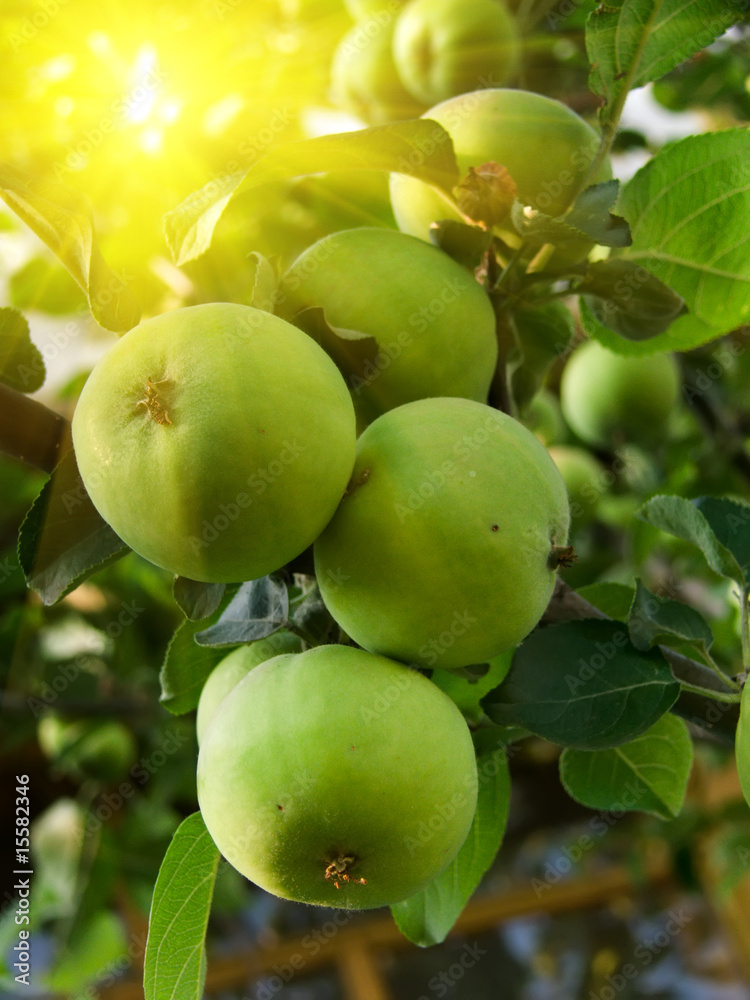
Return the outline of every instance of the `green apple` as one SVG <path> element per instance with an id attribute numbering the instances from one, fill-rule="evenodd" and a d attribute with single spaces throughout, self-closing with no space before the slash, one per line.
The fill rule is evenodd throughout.
<path id="1" fill-rule="evenodd" d="M 461 177 L 466 176 L 470 167 L 477 168 L 486 163 L 494 162 L 505 167 L 515 182 L 519 200 L 553 217 L 563 212 L 589 169 L 599 145 L 599 135 L 581 118 L 561 102 L 542 95 L 521 90 L 497 88 L 467 93 L 447 100 L 425 112 L 423 117 L 438 122 L 452 139 Z M 427 240 L 431 223 L 437 220 L 461 218 L 451 201 L 435 188 L 406 174 L 396 173 L 390 179 L 391 201 L 398 226 L 402 231 Z M 500 234 L 517 243 L 520 237 L 507 225 L 497 227 Z M 612 172 L 606 163 L 591 182 L 608 180 Z"/>
<path id="2" fill-rule="evenodd" d="M 247 306 L 219 302 L 176 310 L 146 321 L 123 336 L 97 364 L 84 387 L 73 417 L 73 446 L 83 482 L 97 510 L 121 538 L 141 556 L 172 572 L 200 582 L 248 581 L 280 568 L 310 545 L 332 516 L 348 481 L 355 454 L 355 416 L 346 385 L 333 363 L 312 339 L 278 317 Z"/>
<path id="3" fill-rule="evenodd" d="M 474 401 L 452 398 L 418 400 L 390 411 L 371 424 L 359 439 L 357 459 L 348 491 L 329 525 L 314 545 L 316 574 L 323 599 L 334 618 L 350 637 L 367 650 L 423 666 L 453 668 L 484 662 L 521 641 L 539 621 L 553 592 L 557 566 L 567 539 L 569 516 L 565 483 L 545 448 L 529 430 L 508 415 Z"/>
<path id="4" fill-rule="evenodd" d="M 395 22 L 392 18 L 383 23 L 373 18 L 356 25 L 345 35 L 334 52 L 331 68 L 331 98 L 333 103 L 371 124 L 380 124 L 392 121 L 419 117 L 427 105 L 417 101 L 404 87 L 396 71 L 391 50 Z"/>
<path id="5" fill-rule="evenodd" d="M 342 341 L 336 359 L 346 376 L 358 408 L 368 419 L 401 404 L 429 396 L 459 396 L 486 402 L 497 359 L 495 318 L 489 297 L 471 274 L 442 251 L 397 231 L 364 227 L 328 235 L 309 248 L 293 264 L 282 280 L 279 312 L 290 319 L 309 307 L 322 307 L 331 326 L 368 335 L 377 341 L 378 353 L 374 360 L 357 358 L 346 350 L 350 342 Z M 336 338 L 325 345 L 337 349 Z"/>
<path id="6" fill-rule="evenodd" d="M 449 864 L 467 836 L 476 807 L 477 785 L 476 762 L 469 730 L 457 706 L 426 677 L 403 665 L 345 645 L 323 645 L 299 654 L 278 656 L 254 668 L 221 703 L 200 747 L 197 776 L 198 798 L 204 821 L 219 850 L 238 871 L 269 892 L 298 902 L 360 910 L 395 903 L 417 893 Z"/>
<path id="7" fill-rule="evenodd" d="M 568 492 L 572 526 L 580 526 L 591 522 L 596 515 L 597 508 L 603 494 L 607 492 L 610 480 L 604 466 L 589 452 L 576 446 L 557 445 L 549 448 L 549 453 L 560 471 Z"/>
<path id="8" fill-rule="evenodd" d="M 567 423 L 581 440 L 593 446 L 612 448 L 627 443 L 651 446 L 663 438 L 671 412 L 678 402 L 680 383 L 679 369 L 673 356 L 666 354 L 632 357 L 613 353 L 596 341 L 590 340 L 576 349 L 567 362 L 562 374 L 560 386 L 561 408 Z"/>
<path id="9" fill-rule="evenodd" d="M 212 671 L 202 689 L 197 710 L 196 723 L 196 733 L 199 746 L 202 741 L 207 727 L 221 702 L 249 672 L 261 663 L 278 655 L 301 652 L 302 646 L 301 639 L 289 632 L 281 630 L 266 638 L 244 645 L 234 650 L 221 660 Z"/>
<path id="10" fill-rule="evenodd" d="M 501 0 L 413 0 L 398 17 L 393 44 L 394 62 L 405 88 L 418 100 L 429 105 L 490 85 L 499 86 L 515 75 L 519 67 L 521 46 L 515 20 Z"/>

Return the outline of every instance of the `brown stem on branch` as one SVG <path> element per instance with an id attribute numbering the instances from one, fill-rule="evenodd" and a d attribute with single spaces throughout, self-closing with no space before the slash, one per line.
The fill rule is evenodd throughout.
<path id="1" fill-rule="evenodd" d="M 69 422 L 63 417 L 37 401 L 5 385 L 0 384 L 0 451 L 36 468 L 51 473 L 71 443 Z"/>
<path id="2" fill-rule="evenodd" d="M 714 735 L 723 742 L 733 743 L 739 715 L 739 705 L 711 699 L 710 694 L 705 696 L 689 691 L 683 691 L 673 708 L 673 712 Z M 578 594 L 563 580 L 558 579 L 551 599 L 540 624 L 545 625 L 591 618 L 608 620 L 608 617 Z M 668 647 L 660 645 L 659 649 L 671 667 L 673 675 L 678 681 L 721 694 L 728 694 L 729 690 L 713 670 Z"/>

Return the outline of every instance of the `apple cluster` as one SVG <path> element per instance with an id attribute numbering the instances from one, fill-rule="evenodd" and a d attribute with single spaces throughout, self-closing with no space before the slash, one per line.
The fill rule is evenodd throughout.
<path id="1" fill-rule="evenodd" d="M 480 87 L 499 86 L 512 79 L 519 69 L 521 46 L 516 22 L 502 0 L 412 0 L 405 4 L 400 0 L 347 0 L 347 6 L 356 23 L 340 42 L 334 54 L 331 69 L 331 98 L 336 105 L 373 124 L 418 117 L 427 107 L 457 95 L 473 91 Z"/>
<path id="2" fill-rule="evenodd" d="M 367 227 L 330 234 L 303 252 L 280 277 L 273 313 L 247 305 L 214 303 L 182 308 L 147 320 L 121 338 L 95 368 L 83 390 L 73 420 L 74 449 L 83 481 L 98 512 L 135 552 L 176 575 L 207 583 L 245 582 L 281 569 L 312 546 L 317 581 L 325 604 L 341 630 L 341 643 L 307 648 L 289 632 L 233 651 L 205 684 L 199 709 L 198 800 L 209 831 L 230 863 L 260 886 L 293 900 L 351 908 L 379 906 L 405 899 L 425 886 L 451 862 L 467 835 L 476 807 L 477 777 L 471 735 L 459 709 L 424 673 L 482 664 L 519 643 L 536 626 L 551 596 L 558 567 L 568 554 L 569 506 L 564 480 L 543 444 L 521 422 L 487 404 L 498 361 L 494 304 L 473 273 L 429 242 L 430 228 L 446 208 L 435 190 L 412 178 L 393 175 L 393 206 L 402 231 Z M 429 113 L 449 131 L 462 169 L 490 160 L 508 165 L 526 199 L 552 198 L 562 170 L 578 177 L 592 156 L 590 127 L 557 102 L 521 91 L 487 90 L 454 98 Z M 536 157 L 527 171 L 524 154 Z"/>

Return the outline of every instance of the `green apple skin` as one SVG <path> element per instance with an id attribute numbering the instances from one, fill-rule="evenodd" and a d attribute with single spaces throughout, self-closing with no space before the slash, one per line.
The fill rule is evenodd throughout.
<path id="1" fill-rule="evenodd" d="M 417 100 L 430 105 L 476 90 L 489 80 L 498 85 L 505 83 L 518 71 L 520 60 L 520 41 L 516 22 L 501 0 L 413 0 L 398 17 L 393 44 L 394 61 L 404 86 Z"/>
<path id="2" fill-rule="evenodd" d="M 663 438 L 671 412 L 678 402 L 680 386 L 679 370 L 674 357 L 666 354 L 635 357 L 626 357 L 612 352 L 591 339 L 576 349 L 567 362 L 561 378 L 560 389 L 561 408 L 567 423 L 580 439 L 590 445 L 610 448 L 625 443 L 653 445 Z"/>
<path id="3" fill-rule="evenodd" d="M 454 703 L 427 678 L 403 665 L 352 647 L 325 644 L 297 655 L 280 655 L 256 667 L 221 704 L 199 750 L 197 779 L 198 797 L 204 821 L 221 854 L 242 874 L 272 894 L 300 902 L 349 909 L 363 909 L 393 904 L 418 892 L 450 863 L 466 838 L 474 816 L 477 791 L 476 761 L 468 727 Z M 325 878 L 328 865 L 347 857 L 348 879 Z"/>
<path id="4" fill-rule="evenodd" d="M 497 359 L 495 318 L 490 299 L 472 275 L 439 249 L 395 230 L 364 227 L 328 235 L 303 252 L 281 281 L 281 314 L 291 319 L 304 308 L 323 307 L 328 322 L 335 327 L 359 331 L 377 339 L 380 349 L 376 362 L 358 371 L 343 356 L 339 361 L 349 383 L 358 410 L 370 419 L 392 408 L 427 396 L 457 396 L 486 402 Z"/>
<path id="5" fill-rule="evenodd" d="M 492 161 L 505 166 L 517 185 L 519 200 L 549 215 L 558 215 L 566 209 L 575 190 L 589 168 L 599 145 L 599 136 L 583 119 L 561 102 L 542 95 L 521 90 L 493 88 L 460 95 L 442 102 L 424 113 L 423 117 L 437 121 L 451 136 L 461 176 L 465 177 L 469 169 Z M 408 175 L 396 173 L 390 177 L 391 202 L 398 227 L 404 232 L 428 241 L 430 224 L 439 219 L 461 219 L 451 202 L 434 188 Z M 591 183 L 610 179 L 612 170 L 607 162 Z M 518 241 L 518 234 L 503 228 L 500 233 Z"/>
<path id="6" fill-rule="evenodd" d="M 218 707 L 222 701 L 250 671 L 263 662 L 276 656 L 291 653 L 298 653 L 302 651 L 301 639 L 287 631 L 281 630 L 268 637 L 242 646 L 234 650 L 218 663 L 207 679 L 201 692 L 196 717 L 196 733 L 199 746 L 202 741 L 206 730 Z"/>
<path id="7" fill-rule="evenodd" d="M 591 453 L 579 447 L 567 445 L 557 445 L 549 448 L 549 453 L 560 471 L 568 492 L 571 515 L 571 526 L 576 527 L 586 525 L 595 518 L 598 505 L 602 496 L 607 490 L 607 480 L 605 468 Z"/>
<path id="8" fill-rule="evenodd" d="M 217 303 L 187 307 L 147 320 L 121 338 L 97 364 L 84 387 L 73 418 L 73 442 L 81 477 L 95 507 L 125 543 L 146 559 L 174 573 L 200 582 L 248 581 L 278 569 L 309 546 L 333 514 L 348 481 L 356 448 L 355 419 L 351 400 L 340 372 L 313 340 L 276 316 L 247 306 Z"/>
<path id="9" fill-rule="evenodd" d="M 746 683 L 742 693 L 740 719 L 737 727 L 735 744 L 736 750 L 736 761 L 741 787 L 746 801 L 750 806 L 750 683 Z"/>
<path id="10" fill-rule="evenodd" d="M 331 67 L 331 99 L 335 105 L 354 114 L 366 122 L 376 124 L 419 117 L 427 105 L 417 101 L 405 88 L 399 78 L 392 57 L 392 39 L 395 23 L 394 19 L 382 24 L 376 18 L 356 25 L 345 35 L 334 52 Z"/>
<path id="11" fill-rule="evenodd" d="M 351 484 L 334 517 L 314 546 L 316 574 L 323 599 L 336 621 L 354 641 L 369 651 L 421 666 L 450 669 L 484 662 L 521 641 L 535 627 L 551 596 L 556 577 L 551 558 L 554 546 L 565 546 L 569 524 L 568 500 L 563 479 L 542 443 L 518 421 L 488 406 L 462 399 L 433 398 L 406 404 L 380 417 L 361 435 Z"/>

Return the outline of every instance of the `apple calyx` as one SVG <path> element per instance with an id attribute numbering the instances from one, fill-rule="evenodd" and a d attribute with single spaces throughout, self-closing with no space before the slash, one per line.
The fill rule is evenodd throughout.
<path id="1" fill-rule="evenodd" d="M 578 557 L 572 545 L 565 546 L 553 545 L 550 551 L 548 562 L 550 569 L 555 570 L 559 568 L 568 568 L 576 562 Z"/>
<path id="2" fill-rule="evenodd" d="M 171 381 L 167 378 L 154 382 L 148 376 L 146 382 L 145 397 L 136 403 L 136 409 L 143 405 L 146 408 L 150 417 L 158 423 L 162 425 L 167 424 L 171 426 L 172 422 L 163 401 L 163 391 L 161 397 L 157 390 L 159 386 L 164 386 Z"/>
<path id="3" fill-rule="evenodd" d="M 333 880 L 333 883 L 336 889 L 340 889 L 340 882 L 361 884 L 362 885 L 367 885 L 367 879 L 353 877 L 349 872 L 356 864 L 357 860 L 355 856 L 340 854 L 326 866 L 324 875 L 325 879 Z"/>

